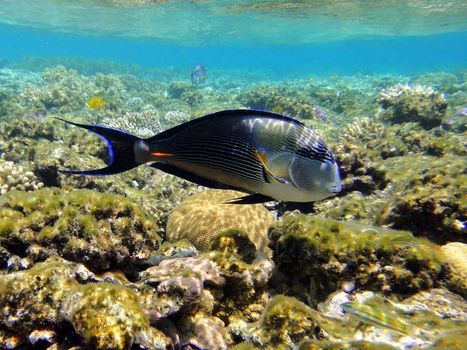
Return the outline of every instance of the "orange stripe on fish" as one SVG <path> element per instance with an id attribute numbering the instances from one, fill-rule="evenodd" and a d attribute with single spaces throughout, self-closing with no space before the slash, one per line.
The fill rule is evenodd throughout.
<path id="1" fill-rule="evenodd" d="M 257 159 L 259 160 L 267 174 L 268 174 L 277 181 L 281 183 L 286 183 L 286 180 L 275 175 L 269 168 L 266 163 L 268 162 L 268 159 L 265 153 L 259 151 L 255 149 L 254 152 Z"/>
<path id="2" fill-rule="evenodd" d="M 254 151 L 255 153 L 256 158 L 260 161 L 264 168 L 270 173 L 272 172 L 268 169 L 266 162 L 267 164 L 268 160 L 266 154 L 255 149 Z"/>
<path id="3" fill-rule="evenodd" d="M 171 157 L 176 155 L 174 154 L 160 152 L 151 152 L 150 154 L 154 156 L 163 157 Z"/>

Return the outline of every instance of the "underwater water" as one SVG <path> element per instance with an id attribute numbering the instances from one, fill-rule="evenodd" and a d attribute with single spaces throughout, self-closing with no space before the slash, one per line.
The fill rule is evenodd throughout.
<path id="1" fill-rule="evenodd" d="M 467 100 L 467 5 L 466 1 L 414 0 L 181 1 L 123 0 L 0 0 L 0 349 L 436 349 L 463 349 L 467 336 L 466 142 Z M 109 176 L 83 176 L 69 172 L 94 170 Z M 196 118 L 226 110 L 201 122 Z M 87 128 L 102 138 L 75 125 L 103 125 Z M 166 130 L 162 137 L 139 142 Z M 256 126 L 245 130 L 246 120 Z M 235 204 L 240 198 L 248 204 Z"/>

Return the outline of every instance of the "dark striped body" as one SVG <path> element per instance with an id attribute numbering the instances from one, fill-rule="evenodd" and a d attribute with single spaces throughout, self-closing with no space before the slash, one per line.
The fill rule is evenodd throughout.
<path id="1" fill-rule="evenodd" d="M 324 143 L 314 131 L 296 120 L 265 111 L 245 110 L 236 110 L 235 113 L 225 111 L 204 117 L 185 124 L 178 130 L 171 129 L 145 141 L 149 149 L 149 153 L 163 153 L 173 155 L 168 157 L 150 156 L 149 161 L 161 162 L 226 185 L 252 193 L 262 193 L 276 199 L 295 201 L 308 201 L 316 195 L 320 197 L 333 195 L 325 188 L 314 190 L 314 194 L 303 193 L 303 189 L 296 189 L 288 174 L 290 162 L 299 159 L 308 160 L 329 166 L 335 181 L 335 171 L 332 167 L 336 165 L 332 155 Z M 268 160 L 279 154 L 284 159 L 275 168 L 285 183 L 268 178 L 264 164 L 258 157 L 258 152 L 263 153 Z"/>
<path id="2" fill-rule="evenodd" d="M 65 170 L 64 172 L 72 174 L 101 176 L 122 172 L 148 162 L 153 162 L 150 166 L 207 187 L 235 189 L 253 194 L 256 202 L 274 199 L 278 200 L 298 202 L 316 201 L 336 194 L 342 188 L 337 165 L 331 153 L 317 134 L 312 130 L 294 119 L 271 112 L 254 110 L 224 110 L 184 123 L 147 139 L 143 139 L 120 130 L 94 125 L 90 125 L 67 122 L 96 133 L 107 142 L 111 161 L 105 168 L 92 170 Z M 248 200 L 242 203 L 252 202 L 253 197 Z"/>

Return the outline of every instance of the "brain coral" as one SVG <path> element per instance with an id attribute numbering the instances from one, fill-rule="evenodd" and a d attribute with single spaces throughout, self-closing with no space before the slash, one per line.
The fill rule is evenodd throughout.
<path id="1" fill-rule="evenodd" d="M 438 258 L 444 263 L 448 264 L 450 268 L 449 275 L 450 283 L 450 287 L 465 297 L 467 294 L 467 244 L 459 242 L 451 242 L 446 244 L 440 248 L 440 254 L 438 254 Z"/>
<path id="2" fill-rule="evenodd" d="M 230 190 L 209 190 L 196 194 L 190 197 L 177 207 L 170 216 L 167 225 L 167 237 L 169 241 L 175 241 L 183 239 L 188 239 L 195 247 L 201 251 L 209 250 L 211 238 L 224 231 L 235 229 L 245 231 L 258 250 L 266 250 L 268 242 L 267 235 L 267 231 L 269 227 L 275 220 L 272 214 L 261 204 L 250 205 L 224 204 L 228 201 L 245 195 L 243 193 Z"/>

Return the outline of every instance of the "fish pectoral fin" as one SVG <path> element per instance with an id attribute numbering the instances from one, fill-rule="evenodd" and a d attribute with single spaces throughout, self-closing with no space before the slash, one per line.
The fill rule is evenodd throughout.
<path id="1" fill-rule="evenodd" d="M 255 156 L 260 162 L 263 167 L 263 177 L 266 182 L 271 183 L 271 178 L 278 182 L 282 184 L 288 184 L 291 182 L 288 178 L 288 169 L 290 161 L 290 154 L 282 153 L 274 155 L 269 159 L 265 152 L 255 150 Z"/>
<path id="2" fill-rule="evenodd" d="M 256 204 L 268 202 L 276 200 L 268 196 L 256 193 L 257 194 L 252 194 L 236 198 L 235 198 L 224 203 L 225 204 Z"/>
<path id="3" fill-rule="evenodd" d="M 286 184 L 291 182 L 289 180 L 282 176 L 275 175 L 271 169 L 268 165 L 268 159 L 267 155 L 263 152 L 255 149 L 255 155 L 256 157 L 262 165 L 263 169 L 263 177 L 266 182 L 271 183 L 271 178 L 275 180 L 280 183 Z M 275 162 L 270 163 L 272 166 L 276 165 Z"/>

